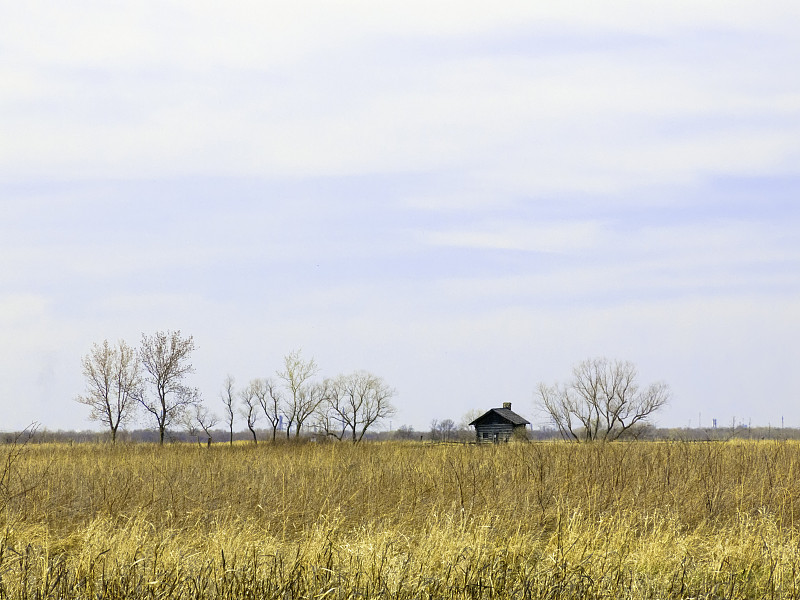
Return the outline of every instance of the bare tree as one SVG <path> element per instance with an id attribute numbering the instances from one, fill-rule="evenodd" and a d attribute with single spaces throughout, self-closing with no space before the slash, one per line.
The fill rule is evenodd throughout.
<path id="1" fill-rule="evenodd" d="M 658 382 L 641 389 L 636 380 L 638 375 L 636 367 L 628 361 L 610 361 L 604 358 L 584 360 L 574 367 L 572 380 L 565 385 L 556 384 L 549 386 L 543 383 L 539 385 L 539 406 L 565 438 L 580 441 L 602 440 L 611 441 L 632 433 L 636 428 L 645 424 L 651 415 L 668 403 L 671 391 L 666 383 Z"/>
<path id="2" fill-rule="evenodd" d="M 258 417 L 258 402 L 256 398 L 256 393 L 254 389 L 254 382 L 252 382 L 239 392 L 239 396 L 242 403 L 240 410 L 240 414 L 245 418 L 248 428 L 252 435 L 255 445 L 258 442 L 255 427 Z"/>
<path id="3" fill-rule="evenodd" d="M 142 335 L 140 354 L 147 381 L 154 391 L 154 398 L 144 393 L 138 398 L 141 405 L 155 419 L 159 432 L 159 443 L 163 445 L 165 432 L 172 423 L 180 421 L 186 410 L 200 403 L 200 391 L 184 384 L 186 376 L 195 372 L 189 358 L 195 347 L 192 335 L 184 339 L 179 331 L 156 332 L 153 336 Z"/>
<path id="4" fill-rule="evenodd" d="M 200 434 L 201 430 L 205 435 L 210 446 L 213 436 L 213 428 L 219 421 L 218 416 L 210 412 L 204 404 L 198 402 L 192 406 L 181 415 L 181 420 L 188 434 L 192 437 L 195 437 L 200 444 Z"/>
<path id="5" fill-rule="evenodd" d="M 279 388 L 273 380 L 266 378 L 252 380 L 250 386 L 257 401 L 261 407 L 272 429 L 272 441 L 276 441 L 277 433 L 281 418 L 281 409 L 283 402 L 283 397 Z"/>
<path id="6" fill-rule="evenodd" d="M 195 438 L 199 445 L 200 443 L 199 430 L 200 428 L 192 413 L 189 411 L 185 411 L 180 418 L 181 424 L 190 438 Z"/>
<path id="7" fill-rule="evenodd" d="M 319 395 L 322 399 L 315 411 L 315 427 L 329 437 L 342 441 L 347 433 L 347 422 L 343 419 L 339 408 L 345 403 L 345 389 L 342 383 L 343 375 L 335 379 L 326 379 L 319 383 Z"/>
<path id="8" fill-rule="evenodd" d="M 361 441 L 369 428 L 394 415 L 396 410 L 391 401 L 396 392 L 379 377 L 365 371 L 360 371 L 347 375 L 341 375 L 333 381 L 326 381 L 320 392 L 324 400 L 323 420 L 327 433 L 341 440 L 348 431 L 353 444 Z"/>
<path id="9" fill-rule="evenodd" d="M 83 374 L 86 380 L 86 394 L 75 399 L 91 408 L 90 419 L 101 423 L 108 427 L 111 433 L 112 443 L 116 441 L 118 428 L 131 420 L 135 414 L 136 398 L 140 396 L 142 384 L 142 378 L 136 350 L 121 340 L 113 347 L 105 339 L 102 345 L 93 344 L 91 351 L 82 358 Z"/>
<path id="10" fill-rule="evenodd" d="M 299 437 L 300 431 L 305 420 L 313 414 L 322 399 L 309 380 L 318 373 L 319 369 L 314 359 L 304 360 L 300 350 L 296 350 L 284 357 L 284 369 L 277 372 L 277 376 L 283 381 L 287 394 L 283 402 L 284 414 L 287 420 L 286 426 L 287 438 L 289 437 L 292 425 L 295 425 L 295 437 Z"/>
<path id="11" fill-rule="evenodd" d="M 441 441 L 448 441 L 448 439 L 452 438 L 457 429 L 455 422 L 450 418 L 440 421 L 434 418 L 431 422 L 431 429 L 430 433 L 432 439 L 436 440 L 437 439 Z"/>
<path id="12" fill-rule="evenodd" d="M 416 439 L 417 433 L 412 426 L 404 424 L 397 428 L 397 429 L 394 433 L 394 438 L 402 440 L 409 440 Z"/>
<path id="13" fill-rule="evenodd" d="M 234 405 L 235 397 L 235 380 L 233 376 L 229 374 L 226 378 L 221 396 L 222 401 L 225 408 L 225 418 L 230 432 L 229 441 L 230 445 L 233 445 L 233 431 L 235 415 L 235 409 Z"/>
<path id="14" fill-rule="evenodd" d="M 295 431 L 295 437 L 298 438 L 302 427 L 305 422 L 316 413 L 324 401 L 327 395 L 326 387 L 327 381 L 321 382 L 313 382 L 303 388 L 300 396 L 294 421 Z M 288 435 L 288 424 L 287 426 L 287 437 Z"/>
<path id="15" fill-rule="evenodd" d="M 470 430 L 470 424 L 475 420 L 481 416 L 487 411 L 479 409 L 471 409 L 463 414 L 459 423 L 459 427 L 461 430 L 468 431 Z"/>
<path id="16" fill-rule="evenodd" d="M 439 425 L 443 441 L 447 441 L 452 439 L 457 429 L 455 422 L 449 418 L 441 421 Z"/>
<path id="17" fill-rule="evenodd" d="M 214 414 L 209 412 L 207 408 L 202 403 L 194 404 L 194 417 L 196 422 L 206 435 L 210 446 L 213 437 L 212 430 L 214 426 L 218 423 L 218 417 Z"/>

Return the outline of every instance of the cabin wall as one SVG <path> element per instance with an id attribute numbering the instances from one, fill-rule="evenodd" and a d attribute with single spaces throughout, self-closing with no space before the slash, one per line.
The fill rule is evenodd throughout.
<path id="1" fill-rule="evenodd" d="M 487 423 L 476 426 L 476 440 L 480 443 L 507 442 L 512 437 L 514 428 L 510 423 Z"/>

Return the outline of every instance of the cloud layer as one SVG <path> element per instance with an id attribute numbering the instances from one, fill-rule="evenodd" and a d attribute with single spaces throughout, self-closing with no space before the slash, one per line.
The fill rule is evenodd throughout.
<path id="1" fill-rule="evenodd" d="M 363 367 L 382 375 L 399 390 L 399 420 L 417 426 L 509 400 L 529 415 L 536 382 L 567 377 L 571 364 L 592 355 L 632 359 L 647 379 L 667 379 L 676 393 L 661 422 L 683 426 L 704 416 L 800 424 L 796 403 L 800 284 L 800 204 L 800 78 L 797 73 L 799 9 L 790 2 L 674 2 L 659 7 L 630 2 L 524 3 L 405 2 L 391 8 L 368 2 L 227 3 L 181 2 L 72 3 L 66 8 L 34 1 L 9 7 L 0 28 L 0 320 L 2 324 L 0 401 L 8 429 L 38 420 L 51 428 L 82 428 L 86 419 L 71 401 L 82 389 L 78 362 L 93 342 L 122 337 L 135 344 L 142 332 L 178 327 L 197 337 L 197 383 L 212 406 L 227 372 L 242 382 L 277 370 L 282 355 L 297 347 L 316 357 L 327 375 Z"/>

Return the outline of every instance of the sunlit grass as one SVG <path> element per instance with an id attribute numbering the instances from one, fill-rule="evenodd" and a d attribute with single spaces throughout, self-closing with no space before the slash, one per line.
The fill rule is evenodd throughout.
<path id="1" fill-rule="evenodd" d="M 3 597 L 118 598 L 686 598 L 797 598 L 800 565 L 800 483 L 796 479 L 800 456 L 800 444 L 788 442 L 714 443 L 625 443 L 577 445 L 554 443 L 491 446 L 399 444 L 272 444 L 202 447 L 195 446 L 30 445 L 15 459 L 2 492 L 2 538 L 0 542 L 0 593 Z"/>

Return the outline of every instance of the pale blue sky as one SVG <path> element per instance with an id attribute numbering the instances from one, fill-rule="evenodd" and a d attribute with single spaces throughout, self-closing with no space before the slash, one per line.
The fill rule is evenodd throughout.
<path id="1" fill-rule="evenodd" d="M 513 2 L 233 2 L 218 6 L 189 1 L 98 3 L 78 0 L 62 7 L 34 0 L 1 9 L 0 39 L 0 429 L 20 428 L 34 420 L 51 429 L 88 428 L 87 412 L 71 400 L 83 391 L 79 360 L 94 342 L 123 338 L 137 344 L 142 332 L 177 328 L 197 339 L 195 383 L 213 409 L 228 372 L 243 386 L 250 378 L 273 375 L 283 355 L 296 348 L 317 359 L 325 376 L 364 368 L 382 376 L 397 389 L 399 413 L 393 423 L 425 428 L 433 418 L 453 418 L 506 401 L 539 425 L 532 400 L 537 383 L 566 379 L 574 362 L 597 355 L 631 360 L 639 366 L 643 382 L 664 379 L 675 396 L 657 422 L 667 427 L 737 421 L 800 426 L 800 37 L 800 8 L 793 2 L 549 3 Z"/>

